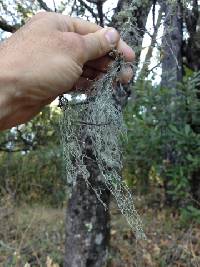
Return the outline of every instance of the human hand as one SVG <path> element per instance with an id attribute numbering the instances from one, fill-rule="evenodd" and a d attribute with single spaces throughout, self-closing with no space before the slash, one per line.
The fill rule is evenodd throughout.
<path id="1" fill-rule="evenodd" d="M 8 128 L 27 121 L 39 112 L 43 106 L 54 100 L 58 95 L 76 88 L 88 88 L 91 84 L 91 79 L 97 78 L 106 72 L 111 60 L 107 55 L 113 48 L 117 48 L 124 56 L 126 61 L 133 61 L 134 57 L 134 53 L 130 47 L 121 40 L 117 31 L 111 28 L 103 29 L 95 24 L 80 19 L 53 13 L 42 12 L 35 15 L 19 30 L 1 44 L 0 49 L 1 66 L 0 83 L 0 129 Z M 122 82 L 127 82 L 131 79 L 132 75 L 130 67 L 121 77 Z"/>

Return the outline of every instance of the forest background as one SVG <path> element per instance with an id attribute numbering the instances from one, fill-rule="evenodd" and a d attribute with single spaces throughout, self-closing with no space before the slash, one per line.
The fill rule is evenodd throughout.
<path id="1" fill-rule="evenodd" d="M 80 267 L 162 266 L 200 266 L 200 116 L 200 43 L 200 4 L 198 0 L 178 1 L 104 0 L 72 0 L 60 1 L 26 0 L 22 1 L 12 0 L 0 0 L 0 36 L 2 41 L 17 30 L 30 17 L 39 11 L 54 11 L 79 17 L 93 21 L 103 26 L 114 26 L 120 31 L 127 20 L 131 19 L 132 27 L 128 33 L 128 41 L 137 54 L 134 69 L 135 77 L 121 102 L 127 127 L 127 141 L 123 143 L 123 177 L 135 197 L 135 204 L 144 224 L 144 230 L 147 236 L 147 240 L 136 241 L 134 234 L 122 216 L 109 192 L 105 190 L 103 197 L 110 210 L 105 210 L 92 191 L 81 180 L 73 190 L 72 195 L 67 197 L 67 184 L 63 166 L 59 122 L 61 111 L 55 104 L 47 107 L 31 121 L 26 124 L 0 133 L 0 266 L 61 266 Z M 98 173 L 93 166 L 87 165 L 92 178 L 98 177 Z M 82 236 L 77 240 L 76 235 Z M 79 265 L 74 262 L 75 257 Z"/>

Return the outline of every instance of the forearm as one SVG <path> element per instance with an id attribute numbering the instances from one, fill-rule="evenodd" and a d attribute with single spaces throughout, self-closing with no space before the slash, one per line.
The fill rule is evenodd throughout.
<path id="1" fill-rule="evenodd" d="M 44 105 L 43 101 L 35 100 L 35 95 L 32 91 L 32 84 L 29 80 L 28 83 L 25 78 L 26 74 L 23 70 L 24 68 L 22 58 L 20 61 L 15 55 L 15 53 L 12 54 L 13 50 L 9 53 L 7 53 L 7 47 L 4 45 L 0 45 L 0 63 L 1 67 L 0 76 L 0 131 L 3 130 L 8 129 L 14 126 L 24 123 L 30 119 L 40 110 L 42 105 Z"/>
<path id="2" fill-rule="evenodd" d="M 2 70 L 0 74 L 0 130 L 3 130 L 9 128 L 12 124 L 12 115 L 16 113 L 16 109 L 17 110 L 19 105 L 16 100 L 16 82 L 11 70 L 10 72 L 4 65 L 2 61 L 1 68 Z"/>
<path id="3" fill-rule="evenodd" d="M 3 130 L 8 129 L 12 127 L 26 122 L 34 116 L 41 110 L 44 105 L 49 103 L 48 99 L 45 101 L 40 101 L 32 94 L 32 90 L 24 90 L 24 84 L 15 71 L 6 71 L 1 72 L 0 77 L 0 131 Z M 31 89 L 31 84 L 30 87 Z"/>

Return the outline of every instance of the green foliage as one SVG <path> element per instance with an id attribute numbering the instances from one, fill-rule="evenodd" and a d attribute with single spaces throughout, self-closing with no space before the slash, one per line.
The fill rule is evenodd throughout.
<path id="1" fill-rule="evenodd" d="M 0 152 L 0 197 L 9 194 L 18 202 L 23 201 L 31 203 L 34 202 L 40 202 L 54 206 L 62 205 L 62 204 L 65 199 L 65 182 L 63 178 L 62 167 L 62 153 L 60 148 L 60 144 L 58 131 L 58 127 L 59 110 L 47 107 L 33 120 L 28 123 L 19 127 L 20 133 L 15 130 L 0 133 L 0 143 L 6 142 L 2 149 L 9 149 L 5 152 Z"/>
<path id="2" fill-rule="evenodd" d="M 188 223 L 197 222 L 199 225 L 200 223 L 200 210 L 191 205 L 189 205 L 185 208 L 182 208 L 181 211 L 181 221 L 180 221 L 182 225 L 188 225 Z"/>
<path id="3" fill-rule="evenodd" d="M 197 171 L 200 165 L 200 132 L 193 126 L 200 125 L 200 103 L 198 97 L 198 92 L 196 88 L 200 79 L 198 74 L 193 74 L 192 78 L 187 77 L 182 85 L 180 85 L 175 89 L 170 90 L 166 88 L 161 88 L 158 86 L 154 86 L 148 81 L 138 82 L 134 89 L 136 97 L 135 101 L 129 105 L 125 111 L 125 115 L 128 128 L 128 143 L 126 146 L 127 155 L 125 161 L 125 170 L 133 175 L 128 179 L 133 179 L 135 183 L 142 185 L 142 189 L 148 190 L 149 185 L 151 181 L 157 181 L 164 183 L 164 177 L 170 179 L 170 188 L 169 192 L 172 196 L 176 204 L 179 200 L 183 204 L 189 202 L 191 191 L 191 176 L 194 171 Z"/>
<path id="4" fill-rule="evenodd" d="M 17 202 L 21 201 L 30 202 L 28 203 L 37 202 L 51 204 L 52 206 L 56 206 L 62 203 L 65 199 L 64 195 L 65 191 L 64 181 L 62 181 L 61 164 L 61 153 L 58 149 L 49 151 L 48 149 L 41 149 L 37 151 L 31 151 L 28 155 L 24 155 L 20 153 L 11 153 L 13 154 L 5 153 L 0 159 L 1 170 L 0 183 L 0 195 L 2 196 L 10 193 Z"/>

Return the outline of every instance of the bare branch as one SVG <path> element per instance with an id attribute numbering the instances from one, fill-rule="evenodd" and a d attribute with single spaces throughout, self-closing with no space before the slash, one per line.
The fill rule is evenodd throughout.
<path id="1" fill-rule="evenodd" d="M 26 152 L 30 150 L 26 148 L 24 148 L 14 149 L 14 150 L 7 148 L 1 148 L 0 146 L 0 152 L 13 153 L 20 152 L 24 151 L 22 152 Z"/>
<path id="2" fill-rule="evenodd" d="M 103 28 L 104 24 L 104 18 L 103 7 L 103 3 L 101 2 L 99 2 L 95 5 L 97 5 L 98 14 L 100 21 L 100 26 L 102 26 Z"/>
<path id="3" fill-rule="evenodd" d="M 4 19 L 1 17 L 0 18 L 0 29 L 2 29 L 2 30 L 7 32 L 14 33 L 20 26 L 19 24 L 11 25 Z"/>
<path id="4" fill-rule="evenodd" d="M 148 73 L 150 73 L 154 71 L 154 69 L 158 68 L 162 63 L 163 62 L 160 62 L 157 64 L 148 71 Z"/>
<path id="5" fill-rule="evenodd" d="M 139 78 L 141 78 L 148 75 L 150 73 L 148 69 L 152 55 L 154 47 L 155 47 L 157 35 L 158 34 L 158 30 L 161 24 L 162 18 L 162 6 L 159 11 L 159 12 L 156 25 L 154 20 L 154 32 L 152 36 L 151 34 L 151 43 L 146 54 L 146 55 L 143 66 L 140 73 Z"/>
<path id="6" fill-rule="evenodd" d="M 15 152 L 28 151 L 36 149 L 36 145 L 37 146 L 34 142 L 34 140 L 30 140 L 24 137 L 23 134 L 18 127 L 16 127 L 16 131 L 17 135 L 10 137 L 12 138 L 7 138 L 2 142 L 0 144 L 0 151 L 3 152 Z M 9 146 L 10 142 L 12 142 L 15 146 L 13 147 Z"/>
<path id="7" fill-rule="evenodd" d="M 37 0 L 37 1 L 42 9 L 44 9 L 44 10 L 49 12 L 53 12 L 53 10 L 47 6 L 47 4 L 42 0 Z"/>
<path id="8" fill-rule="evenodd" d="M 27 139 L 23 137 L 23 133 L 20 131 L 18 127 L 17 126 L 16 130 L 18 134 L 18 136 L 22 142 L 23 142 L 25 146 L 34 148 L 34 145 L 32 141 L 28 140 Z"/>
<path id="9" fill-rule="evenodd" d="M 91 14 L 95 19 L 96 23 L 98 23 L 97 15 L 93 10 L 93 8 L 92 8 L 88 5 L 82 0 L 78 0 L 80 4 L 86 8 Z"/>

